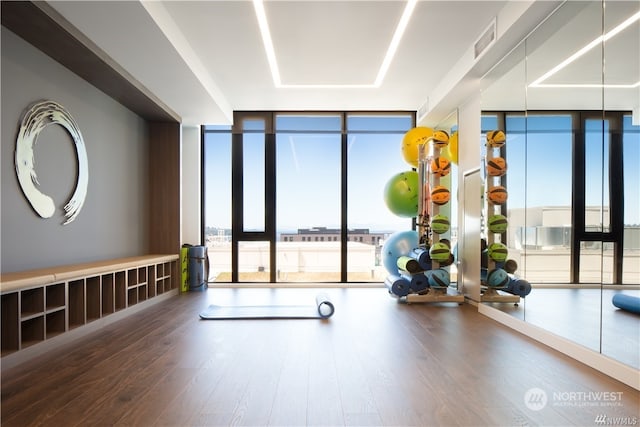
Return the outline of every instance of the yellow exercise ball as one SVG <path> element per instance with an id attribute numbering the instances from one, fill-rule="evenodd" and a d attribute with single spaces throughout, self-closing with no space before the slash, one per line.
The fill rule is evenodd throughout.
<path id="1" fill-rule="evenodd" d="M 418 162 L 419 146 L 424 144 L 433 134 L 433 129 L 426 127 L 414 127 L 405 133 L 402 143 L 402 154 L 405 161 L 414 167 L 418 167 Z"/>
<path id="2" fill-rule="evenodd" d="M 444 157 L 448 157 L 448 160 L 457 165 L 458 163 L 458 131 L 454 131 L 449 140 L 449 144 L 447 148 L 447 155 Z"/>

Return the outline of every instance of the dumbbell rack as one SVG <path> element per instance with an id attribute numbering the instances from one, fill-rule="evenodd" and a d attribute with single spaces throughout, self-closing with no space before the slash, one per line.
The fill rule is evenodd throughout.
<path id="1" fill-rule="evenodd" d="M 485 174 L 484 215 L 483 225 L 486 231 L 487 239 L 487 248 L 493 243 L 499 241 L 497 238 L 500 234 L 490 232 L 488 225 L 488 220 L 492 214 L 500 214 L 501 206 L 492 203 L 489 198 L 489 191 L 492 186 L 502 184 L 502 176 L 492 176 L 487 173 L 487 163 L 495 157 L 494 151 L 500 151 L 500 148 L 494 148 L 486 140 Z M 514 303 L 516 306 L 520 301 L 520 296 L 511 294 L 506 294 L 498 292 L 499 288 L 487 286 L 482 286 L 481 299 L 482 302 Z M 488 256 L 487 275 L 491 270 L 496 268 L 496 262 Z"/>
<path id="2" fill-rule="evenodd" d="M 431 171 L 431 160 L 440 156 L 441 149 L 433 144 L 433 139 L 431 138 L 423 144 L 419 146 L 418 157 L 419 194 L 418 213 L 418 222 L 417 222 L 420 247 L 427 250 L 434 244 L 440 242 L 440 236 L 431 229 L 430 222 L 431 218 L 440 213 L 440 205 L 432 202 L 430 193 L 431 189 L 440 184 L 440 177 Z M 449 287 L 438 288 L 436 287 L 429 287 L 426 293 L 418 294 L 410 294 L 405 297 L 406 303 L 449 302 L 464 303 L 465 299 L 464 295 L 458 293 L 457 288 L 453 294 Z M 440 268 L 440 264 L 436 261 L 432 260 L 432 270 Z"/>

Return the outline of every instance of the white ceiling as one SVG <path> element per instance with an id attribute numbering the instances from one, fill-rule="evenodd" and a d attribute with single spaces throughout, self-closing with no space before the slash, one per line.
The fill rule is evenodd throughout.
<path id="1" fill-rule="evenodd" d="M 465 95 L 461 91 L 464 81 L 474 81 L 523 38 L 525 34 L 559 3 L 551 1 L 533 2 L 485 1 L 419 1 L 386 75 L 380 87 L 358 88 L 322 88 L 276 87 L 272 78 L 252 1 L 54 1 L 49 4 L 180 116 L 186 125 L 231 123 L 233 110 L 419 110 L 428 100 L 431 111 L 442 105 L 444 115 L 450 106 L 440 100 L 449 94 Z M 294 1 L 268 1 L 264 4 L 282 83 L 292 85 L 371 85 L 375 79 L 406 3 L 400 0 L 380 1 L 322 1 L 298 0 Z M 468 57 L 475 42 L 495 17 L 497 21 L 498 40 L 478 62 Z"/>

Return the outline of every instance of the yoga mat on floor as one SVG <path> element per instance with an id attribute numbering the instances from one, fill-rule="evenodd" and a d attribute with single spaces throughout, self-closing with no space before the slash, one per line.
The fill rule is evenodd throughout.
<path id="1" fill-rule="evenodd" d="M 335 309 L 327 294 L 321 293 L 316 296 L 316 305 L 272 305 L 250 306 L 225 306 L 211 305 L 206 309 L 200 313 L 200 318 L 206 320 L 225 320 L 248 319 L 324 319 L 331 317 L 334 313 Z"/>
<path id="2" fill-rule="evenodd" d="M 612 303 L 614 306 L 623 310 L 638 314 L 640 314 L 640 298 L 633 296 L 625 294 L 615 294 L 612 298 Z"/>

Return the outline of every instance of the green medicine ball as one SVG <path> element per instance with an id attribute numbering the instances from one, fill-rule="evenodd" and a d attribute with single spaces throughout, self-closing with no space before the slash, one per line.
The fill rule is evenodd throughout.
<path id="1" fill-rule="evenodd" d="M 438 242 L 432 245 L 429 251 L 430 258 L 434 261 L 439 262 L 445 262 L 449 260 L 450 254 L 450 249 L 446 244 Z"/>
<path id="2" fill-rule="evenodd" d="M 489 230 L 493 233 L 502 233 L 506 231 L 508 226 L 508 222 L 506 217 L 503 215 L 498 214 L 494 215 L 491 215 L 488 220 L 488 226 Z"/>
<path id="3" fill-rule="evenodd" d="M 443 234 L 448 231 L 450 227 L 450 223 L 449 218 L 445 215 L 441 214 L 437 214 L 432 218 L 431 223 L 431 228 L 435 233 L 439 234 Z"/>
<path id="4" fill-rule="evenodd" d="M 508 250 L 506 246 L 502 243 L 497 242 L 489 245 L 488 250 L 488 254 L 491 259 L 497 262 L 501 262 L 505 261 L 508 255 Z"/>

